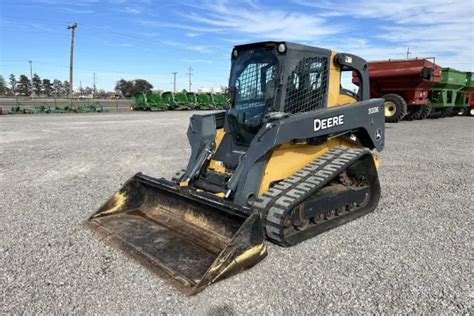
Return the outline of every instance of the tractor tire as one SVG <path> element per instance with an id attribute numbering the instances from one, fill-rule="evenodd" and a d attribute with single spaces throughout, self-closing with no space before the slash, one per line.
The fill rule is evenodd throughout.
<path id="1" fill-rule="evenodd" d="M 469 107 L 467 111 L 467 116 L 471 116 L 470 117 L 474 116 L 474 107 Z"/>
<path id="2" fill-rule="evenodd" d="M 423 111 L 424 106 L 415 106 L 411 108 L 411 109 L 405 116 L 403 119 L 403 120 L 410 121 L 420 118 Z"/>
<path id="3" fill-rule="evenodd" d="M 384 103 L 385 121 L 391 123 L 396 123 L 403 119 L 407 112 L 407 105 L 404 99 L 400 96 L 396 94 L 388 94 L 381 97 L 386 100 Z"/>
<path id="4" fill-rule="evenodd" d="M 465 108 L 460 108 L 456 113 L 457 116 L 467 116 L 468 114 L 468 110 Z"/>
<path id="5" fill-rule="evenodd" d="M 418 120 L 422 120 L 427 118 L 430 114 L 432 110 L 432 108 L 431 103 L 428 102 L 427 104 L 423 106 L 423 109 L 421 114 Z"/>
<path id="6" fill-rule="evenodd" d="M 441 117 L 442 118 L 450 117 L 451 114 L 453 109 L 451 108 L 445 108 L 440 112 L 442 112 Z"/>
<path id="7" fill-rule="evenodd" d="M 442 117 L 443 111 L 442 109 L 438 110 L 432 110 L 428 117 L 431 119 L 438 119 Z"/>

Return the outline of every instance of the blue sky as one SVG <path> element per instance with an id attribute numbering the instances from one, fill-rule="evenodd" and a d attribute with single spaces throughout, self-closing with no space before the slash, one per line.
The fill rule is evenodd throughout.
<path id="1" fill-rule="evenodd" d="M 256 0 L 154 1 L 150 0 L 0 0 L 0 74 L 7 78 L 10 73 L 29 74 L 28 60 L 33 60 L 33 71 L 46 78 L 68 79 L 70 32 L 65 28 L 72 22 L 77 22 L 74 85 L 92 86 L 94 71 L 96 75 L 98 88 L 111 90 L 120 78 L 130 79 L 143 78 L 150 81 L 156 88 L 167 90 L 172 88 L 172 72 L 177 71 L 177 89 L 187 88 L 187 67 L 193 66 L 193 88 L 226 86 L 228 77 L 230 52 L 234 44 L 265 40 L 286 40 L 354 53 L 368 59 L 404 58 L 408 46 L 414 57 L 436 57 L 437 64 L 466 71 L 474 71 L 474 1 L 426 0 L 400 0 L 396 1 L 354 0 L 321 1 L 303 0 L 276 1 Z"/>

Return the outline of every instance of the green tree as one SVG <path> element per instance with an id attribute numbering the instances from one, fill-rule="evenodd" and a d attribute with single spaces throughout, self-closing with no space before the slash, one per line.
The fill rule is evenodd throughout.
<path id="1" fill-rule="evenodd" d="M 43 79 L 42 82 L 42 90 L 45 95 L 49 97 L 50 96 L 53 94 L 53 85 L 49 79 Z"/>
<path id="2" fill-rule="evenodd" d="M 106 98 L 107 96 L 107 92 L 105 90 L 101 89 L 98 92 L 97 90 L 96 97 L 97 98 Z"/>
<path id="3" fill-rule="evenodd" d="M 32 94 L 40 95 L 42 91 L 42 82 L 40 76 L 36 74 L 34 74 L 32 80 L 32 85 L 33 91 L 34 93 Z"/>
<path id="4" fill-rule="evenodd" d="M 17 81 L 17 80 L 14 74 L 10 74 L 9 79 L 9 83 L 11 92 L 12 92 L 14 95 L 16 91 Z"/>
<path id="5" fill-rule="evenodd" d="M 62 86 L 63 84 L 63 88 L 62 95 L 65 96 L 69 96 L 70 83 L 66 80 L 64 80 Z"/>
<path id="6" fill-rule="evenodd" d="M 5 80 L 3 77 L 3 76 L 0 75 L 0 95 L 4 95 L 8 92 L 8 88 Z"/>
<path id="7" fill-rule="evenodd" d="M 18 92 L 22 95 L 30 96 L 31 95 L 32 87 L 30 79 L 26 76 L 21 74 L 17 85 L 17 92 Z"/>
<path id="8" fill-rule="evenodd" d="M 117 90 L 121 92 L 123 96 L 130 96 L 130 93 L 133 87 L 133 82 L 131 81 L 125 80 L 123 78 L 116 82 L 115 90 Z"/>
<path id="9" fill-rule="evenodd" d="M 52 85 L 52 95 L 58 97 L 62 95 L 63 89 L 63 85 L 61 81 L 57 79 L 54 79 Z"/>
<path id="10" fill-rule="evenodd" d="M 88 87 L 88 86 L 84 88 L 84 95 L 87 96 L 93 95 L 94 91 L 94 89 L 90 87 Z"/>
<path id="11" fill-rule="evenodd" d="M 147 94 L 151 94 L 151 90 L 153 87 L 148 81 L 141 79 L 137 79 L 133 81 L 134 86 L 133 88 L 132 95 L 134 95 L 137 93 L 143 92 Z"/>
<path id="12" fill-rule="evenodd" d="M 147 94 L 150 94 L 153 87 L 149 82 L 143 79 L 136 79 L 132 81 L 129 81 L 124 79 L 120 79 L 116 84 L 115 89 L 121 92 L 123 96 L 128 97 L 130 97 L 138 93 L 143 92 Z"/>

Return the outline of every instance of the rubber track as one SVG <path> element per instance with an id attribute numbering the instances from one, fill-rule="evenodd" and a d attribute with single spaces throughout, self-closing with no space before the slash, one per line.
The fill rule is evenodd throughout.
<path id="1" fill-rule="evenodd" d="M 364 148 L 359 149 L 342 147 L 336 147 L 304 167 L 291 176 L 275 185 L 257 199 L 253 206 L 256 209 L 261 213 L 264 220 L 267 237 L 278 244 L 285 245 L 295 244 L 285 239 L 283 231 L 284 220 L 294 208 L 307 198 L 323 187 L 365 154 L 371 154 L 369 150 Z"/>

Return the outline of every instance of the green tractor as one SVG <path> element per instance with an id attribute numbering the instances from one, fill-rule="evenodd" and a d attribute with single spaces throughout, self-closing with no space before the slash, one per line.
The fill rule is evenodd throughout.
<path id="1" fill-rule="evenodd" d="M 130 107 L 130 110 L 133 111 L 146 111 L 148 108 L 147 98 L 145 94 L 143 93 L 137 93 L 137 94 L 133 96 L 133 103 Z"/>
<path id="2" fill-rule="evenodd" d="M 96 112 L 96 109 L 94 105 L 88 104 L 81 104 L 83 105 L 79 105 L 76 109 L 75 112 L 80 113 L 85 113 Z"/>
<path id="3" fill-rule="evenodd" d="M 168 91 L 162 93 L 162 97 L 164 101 L 164 102 L 168 107 L 168 109 L 173 110 L 187 110 L 191 109 L 191 105 L 188 100 L 186 93 L 182 92 L 173 94 L 172 92 Z"/>
<path id="4" fill-rule="evenodd" d="M 186 95 L 189 103 L 192 109 L 196 109 L 198 106 L 197 98 L 195 93 L 193 92 L 187 92 Z"/>
<path id="5" fill-rule="evenodd" d="M 227 108 L 227 99 L 225 95 L 223 94 L 219 94 L 219 93 L 217 94 L 212 94 L 213 102 L 215 105 L 217 110 L 223 110 Z"/>
<path id="6" fill-rule="evenodd" d="M 16 105 L 17 106 L 12 106 L 9 112 L 7 113 L 10 114 L 19 114 L 24 113 L 20 106 Z"/>
<path id="7" fill-rule="evenodd" d="M 49 113 L 66 113 L 71 112 L 69 107 L 68 106 L 62 107 L 55 106 L 55 107 L 50 108 Z"/>
<path id="8" fill-rule="evenodd" d="M 167 107 L 163 101 L 162 97 L 161 97 L 160 93 L 153 93 L 148 96 L 148 102 L 151 111 L 166 111 L 167 109 Z"/>
<path id="9" fill-rule="evenodd" d="M 461 90 L 465 87 L 467 74 L 463 72 L 450 68 L 442 68 L 441 81 L 435 85 L 433 87 L 428 96 L 432 106 L 432 110 L 428 118 L 439 118 L 449 116 L 453 113 L 458 95 L 462 94 Z"/>
<path id="10" fill-rule="evenodd" d="M 174 110 L 177 106 L 177 105 L 174 100 L 174 97 L 172 93 L 173 92 L 167 91 L 161 94 L 162 99 L 164 104 L 166 105 L 168 110 Z"/>
<path id="11" fill-rule="evenodd" d="M 28 114 L 33 114 L 46 113 L 50 113 L 50 109 L 49 106 L 45 105 L 39 105 L 32 108 L 25 108 L 23 111 L 23 113 Z"/>
<path id="12" fill-rule="evenodd" d="M 101 113 L 105 112 L 109 112 L 109 110 L 103 106 L 99 104 L 97 104 L 93 107 L 95 108 L 95 112 Z"/>
<path id="13" fill-rule="evenodd" d="M 161 97 L 160 93 L 153 93 L 148 96 L 142 92 L 134 95 L 134 102 L 130 109 L 133 111 L 164 111 L 167 109 L 166 105 Z"/>
<path id="14" fill-rule="evenodd" d="M 215 110 L 216 108 L 217 107 L 213 104 L 211 96 L 209 93 L 200 93 L 196 95 L 198 107 L 199 110 Z"/>
<path id="15" fill-rule="evenodd" d="M 81 113 L 89 113 L 98 112 L 96 113 L 104 112 L 108 112 L 108 109 L 105 108 L 101 105 L 97 103 L 95 104 L 80 105 L 76 110 L 76 112 Z"/>
<path id="16" fill-rule="evenodd" d="M 178 92 L 174 94 L 174 99 L 177 105 L 178 105 L 176 109 L 175 107 L 175 110 L 189 110 L 193 109 L 194 105 L 190 103 L 188 99 L 187 92 L 183 91 L 184 92 Z"/>

